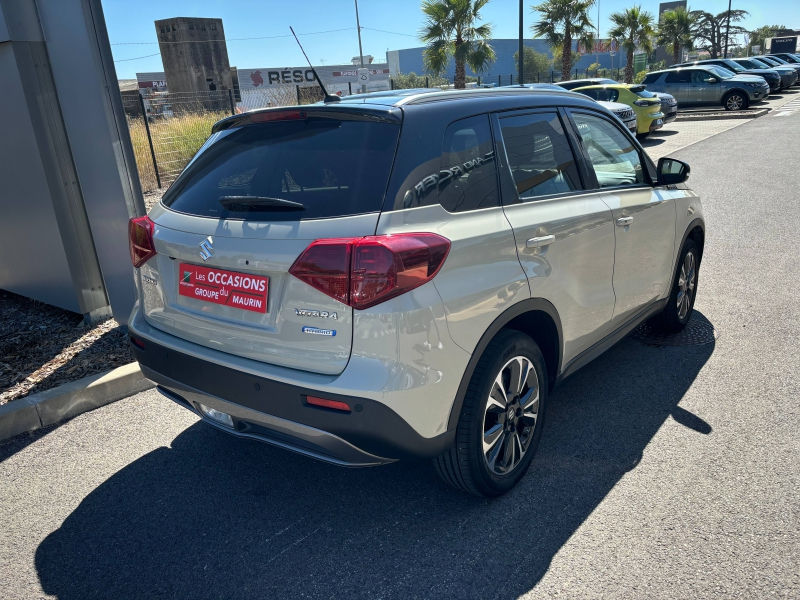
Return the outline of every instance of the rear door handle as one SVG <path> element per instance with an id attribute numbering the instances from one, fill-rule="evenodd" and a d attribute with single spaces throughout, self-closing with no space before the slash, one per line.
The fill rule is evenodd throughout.
<path id="1" fill-rule="evenodd" d="M 633 220 L 633 217 L 628 216 L 626 217 L 621 217 L 616 220 L 616 225 L 622 227 L 623 227 L 627 226 L 631 224 Z"/>
<path id="2" fill-rule="evenodd" d="M 537 248 L 547 246 L 555 241 L 555 235 L 546 235 L 548 236 L 537 237 L 531 238 L 527 240 L 526 245 L 527 248 Z"/>

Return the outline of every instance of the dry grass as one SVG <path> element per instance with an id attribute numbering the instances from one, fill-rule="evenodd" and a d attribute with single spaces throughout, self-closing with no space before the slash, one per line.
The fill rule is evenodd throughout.
<path id="1" fill-rule="evenodd" d="M 230 116 L 230 112 L 206 112 L 198 114 L 188 114 L 162 119 L 158 119 L 150 123 L 150 130 L 159 170 L 162 187 L 168 187 L 177 177 L 209 136 L 214 123 L 225 117 Z M 128 117 L 128 123 L 143 191 L 150 191 L 158 187 L 143 119 L 136 119 Z"/>

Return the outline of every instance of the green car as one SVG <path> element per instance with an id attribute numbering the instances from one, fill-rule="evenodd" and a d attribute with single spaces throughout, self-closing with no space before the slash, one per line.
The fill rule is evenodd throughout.
<path id="1" fill-rule="evenodd" d="M 637 138 L 645 139 L 651 132 L 663 127 L 664 115 L 661 111 L 661 100 L 654 94 L 646 90 L 644 85 L 624 84 L 609 84 L 605 85 L 596 85 L 578 88 L 571 90 L 586 95 L 598 101 L 618 102 L 629 106 L 635 111 L 637 120 Z"/>

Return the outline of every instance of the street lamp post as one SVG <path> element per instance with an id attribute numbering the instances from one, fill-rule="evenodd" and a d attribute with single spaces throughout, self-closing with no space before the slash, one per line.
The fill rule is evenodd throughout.
<path id="1" fill-rule="evenodd" d="M 728 51 L 729 35 L 730 26 L 731 12 L 731 0 L 729 0 L 726 31 L 725 40 L 725 46 L 723 58 L 727 58 Z"/>
<path id="2" fill-rule="evenodd" d="M 363 70 L 364 67 L 364 62 L 360 29 L 360 24 L 358 10 L 358 2 L 359 1 L 355 0 L 355 4 L 357 24 L 358 35 L 359 47 L 360 65 Z M 362 83 L 361 89 L 362 93 L 366 93 L 367 91 L 366 85 Z"/>
<path id="3" fill-rule="evenodd" d="M 520 0 L 519 5 L 519 43 L 518 78 L 518 82 L 521 86 L 524 82 L 523 69 L 524 56 L 523 33 L 523 0 Z"/>

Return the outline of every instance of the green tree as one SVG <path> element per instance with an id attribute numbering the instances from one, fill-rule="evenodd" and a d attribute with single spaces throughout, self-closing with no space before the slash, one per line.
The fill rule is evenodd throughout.
<path id="1" fill-rule="evenodd" d="M 536 37 L 543 37 L 547 39 L 554 55 L 558 52 L 560 56 L 562 79 L 569 79 L 573 64 L 573 57 L 572 44 L 574 40 L 585 47 L 590 48 L 594 45 L 594 26 L 588 15 L 588 11 L 594 4 L 594 0 L 545 0 L 541 4 L 530 7 L 541 14 L 541 20 L 535 23 L 531 28 Z"/>
<path id="2" fill-rule="evenodd" d="M 691 50 L 693 46 L 693 39 L 692 30 L 695 20 L 695 16 L 684 7 L 679 7 L 673 10 L 668 10 L 662 13 L 659 24 L 658 31 L 657 43 L 664 46 L 671 46 L 672 50 L 672 65 L 681 62 L 681 53 L 684 49 Z"/>
<path id="3" fill-rule="evenodd" d="M 552 50 L 553 55 L 552 64 L 553 69 L 562 71 L 562 80 L 565 79 L 563 75 L 563 47 L 557 47 Z M 581 56 L 578 52 L 572 52 L 570 56 L 569 70 L 567 74 L 566 79 L 570 79 L 571 75 L 570 74 L 580 60 Z"/>
<path id="4" fill-rule="evenodd" d="M 761 52 L 765 51 L 765 42 L 767 38 L 776 37 L 778 31 L 787 29 L 785 25 L 773 25 L 769 26 L 763 26 L 750 32 L 749 46 L 757 45 L 761 47 Z"/>
<path id="5" fill-rule="evenodd" d="M 725 40 L 728 23 L 728 11 L 724 11 L 716 15 L 703 11 L 690 11 L 695 19 L 692 31 L 694 46 L 699 49 L 708 51 L 712 58 L 720 58 L 724 51 Z M 743 27 L 732 24 L 742 21 L 749 13 L 744 10 L 731 10 L 730 15 L 730 27 L 729 38 L 748 32 Z"/>
<path id="6" fill-rule="evenodd" d="M 538 52 L 531 48 L 525 47 L 524 50 L 523 76 L 526 83 L 532 83 L 538 81 L 539 73 L 548 73 L 551 69 L 551 59 L 545 54 Z M 515 68 L 515 72 L 519 72 L 519 52 L 514 53 Z"/>
<path id="7" fill-rule="evenodd" d="M 636 5 L 621 12 L 612 13 L 609 17 L 614 26 L 609 33 L 610 37 L 615 40 L 627 54 L 627 61 L 624 79 L 626 83 L 632 83 L 634 75 L 634 53 L 638 48 L 649 55 L 653 50 L 653 43 L 652 39 L 655 35 L 653 16 L 648 12 L 641 10 L 641 6 Z"/>
<path id="8" fill-rule="evenodd" d="M 486 72 L 495 58 L 495 52 L 487 40 L 492 36 L 492 25 L 488 23 L 477 25 L 481 19 L 480 12 L 490 0 L 423 0 L 421 9 L 427 19 L 420 33 L 420 40 L 427 45 L 423 53 L 423 61 L 426 71 L 434 75 L 442 75 L 447 69 L 451 58 L 455 59 L 455 88 L 464 90 L 466 82 L 466 64 L 476 73 Z"/>

